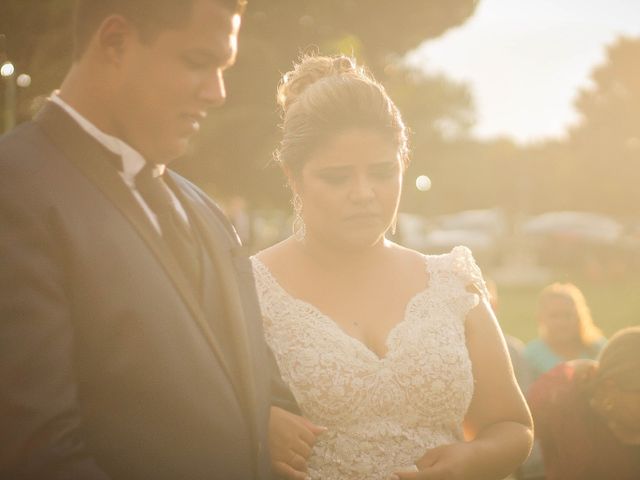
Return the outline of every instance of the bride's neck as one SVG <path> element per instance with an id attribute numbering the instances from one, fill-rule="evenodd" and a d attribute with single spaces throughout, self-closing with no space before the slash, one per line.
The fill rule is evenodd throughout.
<path id="1" fill-rule="evenodd" d="M 337 271 L 356 269 L 361 270 L 375 263 L 376 260 L 380 259 L 388 245 L 388 241 L 383 237 L 373 245 L 361 247 L 350 247 L 348 248 L 332 245 L 312 237 L 307 237 L 304 242 L 298 245 L 302 254 L 306 256 L 315 263 L 322 266 L 327 269 Z"/>

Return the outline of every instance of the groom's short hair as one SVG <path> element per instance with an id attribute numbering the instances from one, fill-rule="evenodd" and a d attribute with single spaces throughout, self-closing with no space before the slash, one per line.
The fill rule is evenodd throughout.
<path id="1" fill-rule="evenodd" d="M 178 27 L 188 22 L 195 0 L 76 0 L 74 28 L 74 58 L 79 59 L 84 53 L 94 34 L 104 19 L 113 14 L 118 14 L 124 16 L 138 28 L 143 39 L 150 40 L 158 33 L 165 29 Z M 242 14 L 246 4 L 246 0 L 209 0 L 221 5 L 234 13 Z"/>

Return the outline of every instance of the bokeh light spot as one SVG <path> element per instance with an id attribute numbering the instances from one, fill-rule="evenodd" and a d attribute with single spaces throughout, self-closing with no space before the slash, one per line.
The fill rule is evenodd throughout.
<path id="1" fill-rule="evenodd" d="M 432 184 L 430 178 L 425 175 L 421 175 L 416 178 L 416 183 L 415 181 L 416 187 L 417 189 L 424 192 L 430 190 Z"/>
<path id="2" fill-rule="evenodd" d="M 17 77 L 16 81 L 17 85 L 22 88 L 30 87 L 32 80 L 29 74 L 21 74 Z"/>
<path id="3" fill-rule="evenodd" d="M 5 62 L 0 68 L 0 75 L 3 77 L 9 77 L 13 75 L 15 71 L 14 65 L 9 62 Z"/>

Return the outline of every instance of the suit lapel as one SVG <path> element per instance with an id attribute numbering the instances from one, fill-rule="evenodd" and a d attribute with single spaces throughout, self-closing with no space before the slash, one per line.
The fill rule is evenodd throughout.
<path id="1" fill-rule="evenodd" d="M 102 192 L 127 219 L 146 243 L 164 269 L 185 303 L 227 375 L 231 379 L 231 374 L 221 348 L 208 323 L 198 300 L 197 295 L 184 273 L 161 239 L 143 210 L 137 204 L 131 192 L 111 163 L 115 156 L 82 130 L 72 118 L 56 105 L 48 103 L 35 119 L 51 140 L 78 169 L 93 183 L 99 188 Z"/>
<path id="2" fill-rule="evenodd" d="M 192 194 L 185 189 L 177 187 L 169 175 L 167 179 L 184 205 L 189 208 L 190 216 L 203 234 L 205 246 L 217 270 L 228 316 L 227 320 L 231 335 L 231 339 L 240 376 L 237 380 L 244 398 L 250 410 L 252 428 L 256 428 L 257 398 L 255 388 L 255 371 L 249 333 L 247 327 L 238 277 L 234 261 L 234 254 L 240 250 L 221 221 L 206 203 L 194 193 Z"/>

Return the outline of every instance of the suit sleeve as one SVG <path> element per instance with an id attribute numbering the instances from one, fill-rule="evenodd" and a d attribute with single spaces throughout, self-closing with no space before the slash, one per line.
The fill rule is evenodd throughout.
<path id="1" fill-rule="evenodd" d="M 269 378 L 271 401 L 271 405 L 277 406 L 296 414 L 300 415 L 301 411 L 292 393 L 282 378 L 275 357 L 266 342 L 263 335 L 262 339 L 267 357 L 267 363 L 266 368 Z M 213 202 L 206 194 L 191 184 L 189 184 L 198 194 L 201 200 L 205 202 L 216 216 L 227 232 L 231 243 L 236 251 L 241 245 L 240 240 L 232 225 L 220 207 Z M 242 255 L 246 257 L 246 252 L 242 251 Z M 259 307 L 256 308 L 259 313 Z"/>
<path id="2" fill-rule="evenodd" d="M 74 342 L 63 258 L 66 253 L 59 248 L 62 242 L 55 232 L 55 211 L 37 202 L 39 192 L 31 190 L 24 175 L 15 175 L 15 170 L 0 154 L 0 478 L 23 479 L 76 479 L 105 480 L 109 478 L 89 455 L 82 438 L 82 424 L 79 408 L 73 361 Z"/>
<path id="3" fill-rule="evenodd" d="M 270 376 L 271 398 L 271 404 L 291 412 L 298 415 L 302 414 L 300 409 L 291 391 L 282 378 L 274 356 L 268 345 L 267 350 Z"/>

